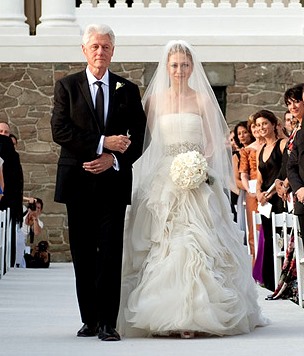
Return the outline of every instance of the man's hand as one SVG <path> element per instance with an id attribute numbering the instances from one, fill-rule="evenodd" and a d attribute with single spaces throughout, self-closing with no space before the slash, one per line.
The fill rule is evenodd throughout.
<path id="1" fill-rule="evenodd" d="M 33 211 L 30 209 L 28 209 L 28 212 L 25 219 L 25 224 L 28 225 L 33 225 L 35 220 L 39 219 L 38 218 L 38 214 L 37 211 Z"/>
<path id="2" fill-rule="evenodd" d="M 94 160 L 89 162 L 84 162 L 83 167 L 85 170 L 94 174 L 98 174 L 103 172 L 112 167 L 114 163 L 114 158 L 111 154 L 107 153 L 103 153 L 101 156 Z"/>
<path id="3" fill-rule="evenodd" d="M 111 136 L 105 137 L 104 142 L 104 147 L 112 151 L 118 151 L 116 152 L 124 153 L 128 148 L 131 143 L 131 140 L 127 137 L 129 136 L 119 135 L 115 135 Z"/>
<path id="4" fill-rule="evenodd" d="M 296 193 L 295 193 L 297 198 L 299 202 L 304 204 L 304 187 L 302 187 L 298 189 Z"/>
<path id="5" fill-rule="evenodd" d="M 274 194 L 273 192 L 269 193 L 266 192 L 268 191 L 264 191 L 262 192 L 258 192 L 257 195 L 258 202 L 260 202 L 262 206 L 266 204 L 271 198 Z"/>
<path id="6" fill-rule="evenodd" d="M 48 253 L 47 251 L 43 251 L 39 253 L 39 257 L 42 259 L 43 259 L 44 262 L 47 263 L 49 258 Z"/>
<path id="7" fill-rule="evenodd" d="M 285 182 L 282 180 L 276 179 L 275 181 L 275 185 L 276 191 L 279 197 L 285 202 L 287 199 L 288 201 L 288 188 L 290 187 L 286 187 L 286 182 Z"/>

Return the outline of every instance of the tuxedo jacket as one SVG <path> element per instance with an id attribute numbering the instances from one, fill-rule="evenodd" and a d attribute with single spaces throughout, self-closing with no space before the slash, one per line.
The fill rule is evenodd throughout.
<path id="1" fill-rule="evenodd" d="M 142 105 L 138 86 L 131 82 L 109 71 L 109 105 L 105 128 L 101 129 L 96 116 L 85 70 L 65 77 L 56 82 L 54 92 L 54 107 L 51 122 L 53 139 L 61 148 L 58 164 L 55 193 L 55 201 L 63 203 L 74 201 L 76 196 L 83 197 L 92 196 L 106 202 L 116 201 L 125 204 L 130 204 L 131 200 L 132 178 L 132 164 L 141 156 L 146 123 L 146 117 Z M 131 143 L 125 153 L 110 152 L 104 148 L 104 152 L 113 153 L 117 159 L 120 167 L 118 171 L 113 168 L 96 175 L 85 171 L 82 167 L 83 163 L 91 161 L 97 158 L 96 152 L 101 135 L 109 136 L 114 135 L 125 135 L 129 132 Z"/>
<path id="2" fill-rule="evenodd" d="M 288 159 L 287 166 L 287 174 L 288 180 L 294 194 L 299 188 L 304 187 L 304 130 L 303 125 L 300 130 L 297 132 L 290 155 Z M 296 215 L 300 215 L 304 214 L 304 205 L 296 200 L 295 204 L 294 211 Z"/>
<path id="3" fill-rule="evenodd" d="M 0 211 L 10 207 L 12 216 L 17 222 L 21 223 L 23 219 L 23 183 L 24 185 L 23 177 L 23 173 L 19 155 L 16 151 L 10 137 L 2 135 L 0 135 L 0 157 L 4 160 L 3 167 L 4 189 L 4 194 L 0 202 Z"/>

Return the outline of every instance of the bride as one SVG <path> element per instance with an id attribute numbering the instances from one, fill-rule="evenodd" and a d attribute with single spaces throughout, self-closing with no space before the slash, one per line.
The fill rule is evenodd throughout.
<path id="1" fill-rule="evenodd" d="M 233 221 L 228 195 L 232 187 L 233 177 L 229 139 L 229 130 L 201 65 L 196 59 L 192 48 L 185 41 L 169 41 L 166 47 L 163 56 L 143 98 L 148 120 L 144 154 L 136 163 L 134 169 L 134 191 L 133 202 L 126 222 L 121 306 L 118 323 L 120 332 L 125 336 L 178 335 L 183 338 L 206 334 L 219 335 L 231 335 L 251 332 L 256 326 L 266 325 L 269 321 L 262 316 L 257 300 L 256 286 L 251 275 L 251 261 L 243 242 L 242 233 Z"/>

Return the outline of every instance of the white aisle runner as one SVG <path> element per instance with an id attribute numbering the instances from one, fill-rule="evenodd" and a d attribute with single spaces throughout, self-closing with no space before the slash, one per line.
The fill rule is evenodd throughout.
<path id="1" fill-rule="evenodd" d="M 304 310 L 297 305 L 289 301 L 265 301 L 265 296 L 270 292 L 258 286 L 260 304 L 266 316 L 272 320 L 272 324 L 266 327 L 258 328 L 250 334 L 228 337 L 215 337 L 184 340 L 171 338 L 135 339 L 124 339 L 120 342 L 102 342 L 95 338 L 76 338 L 76 332 L 81 326 L 76 300 L 73 269 L 70 263 L 52 263 L 50 269 L 11 269 L 0 281 L 0 356 L 25 356 L 29 355 L 50 356 L 165 356 L 255 356 L 284 356 L 288 355 L 297 356 L 304 356 Z"/>

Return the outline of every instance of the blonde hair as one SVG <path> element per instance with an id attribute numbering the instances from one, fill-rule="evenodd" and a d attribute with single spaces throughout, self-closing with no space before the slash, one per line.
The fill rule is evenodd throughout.
<path id="1" fill-rule="evenodd" d="M 172 41 L 168 43 L 172 45 L 168 52 L 168 61 L 170 57 L 170 56 L 177 53 L 184 53 L 190 60 L 193 65 L 193 60 L 191 52 L 189 48 L 188 47 L 186 42 L 181 40 L 177 40 L 179 41 Z"/>

